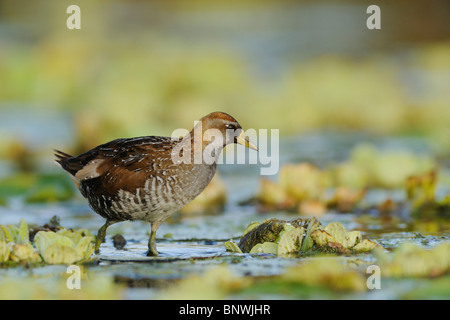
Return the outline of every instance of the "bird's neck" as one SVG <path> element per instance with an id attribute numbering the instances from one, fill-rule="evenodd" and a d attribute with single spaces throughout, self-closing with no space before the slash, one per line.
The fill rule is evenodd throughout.
<path id="1" fill-rule="evenodd" d="M 216 139 L 206 140 L 202 133 L 196 132 L 193 130 L 179 141 L 175 147 L 174 147 L 172 155 L 175 162 L 182 162 L 188 164 L 199 164 L 212 165 L 216 166 L 224 146 L 221 139 Z"/>

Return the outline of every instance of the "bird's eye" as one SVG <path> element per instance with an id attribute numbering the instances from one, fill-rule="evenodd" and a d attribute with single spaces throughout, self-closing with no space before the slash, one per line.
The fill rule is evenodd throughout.
<path id="1" fill-rule="evenodd" d="M 236 128 L 237 127 L 233 124 L 226 124 L 226 129 L 231 129 L 235 130 Z"/>

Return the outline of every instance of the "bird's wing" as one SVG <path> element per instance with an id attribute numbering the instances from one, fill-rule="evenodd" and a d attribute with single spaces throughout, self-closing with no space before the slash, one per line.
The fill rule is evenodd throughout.
<path id="1" fill-rule="evenodd" d="M 158 137 L 150 136 L 145 137 L 118 139 L 96 147 L 76 157 L 70 155 L 60 151 L 55 151 L 56 161 L 62 168 L 70 174 L 76 183 L 80 183 L 89 180 L 103 176 L 109 180 L 113 179 L 116 184 L 133 186 L 140 183 L 139 179 L 147 175 L 156 166 L 152 166 L 153 162 L 157 161 L 158 154 L 168 150 L 173 146 L 174 140 L 167 137 Z M 143 175 L 142 170 L 148 173 Z"/>

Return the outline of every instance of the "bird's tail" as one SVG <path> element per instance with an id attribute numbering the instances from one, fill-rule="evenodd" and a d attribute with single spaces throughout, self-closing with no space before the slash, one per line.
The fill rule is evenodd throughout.
<path id="1" fill-rule="evenodd" d="M 66 159 L 68 159 L 74 157 L 70 155 L 61 151 L 55 149 L 54 151 L 55 153 L 55 158 L 56 156 L 55 162 L 61 166 L 62 166 L 62 161 Z"/>
<path id="2" fill-rule="evenodd" d="M 65 161 L 74 157 L 70 155 L 61 151 L 55 149 L 54 151 L 55 158 L 56 156 L 55 163 L 58 165 L 67 172 L 78 189 L 79 189 L 80 185 L 80 182 L 74 177 L 75 172 L 70 172 L 72 171 L 67 168 L 67 162 Z"/>

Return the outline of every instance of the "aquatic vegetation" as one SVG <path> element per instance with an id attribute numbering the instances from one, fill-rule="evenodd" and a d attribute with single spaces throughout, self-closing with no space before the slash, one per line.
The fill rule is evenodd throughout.
<path id="1" fill-rule="evenodd" d="M 62 275 L 57 275 L 50 277 L 41 278 L 31 277 L 27 277 L 16 279 L 0 279 L 0 299 L 5 300 L 47 300 L 51 299 L 64 300 L 83 300 L 124 299 L 123 286 L 115 283 L 113 278 L 105 275 L 99 275 L 83 277 L 81 283 L 81 289 L 69 290 L 67 287 L 67 274 Z"/>
<path id="2" fill-rule="evenodd" d="M 225 241 L 224 245 L 227 251 L 237 253 L 243 253 L 239 246 L 234 242 L 230 240 L 226 242 Z M 1 250 L 1 246 L 0 248 Z"/>
<path id="3" fill-rule="evenodd" d="M 448 43 L 435 43 L 410 48 L 412 58 L 399 64 L 395 56 L 380 53 L 355 60 L 333 56 L 323 56 L 289 64 L 288 72 L 280 72 L 276 90 L 267 90 L 267 84 L 256 76 L 234 46 L 223 48 L 203 43 L 200 47 L 207 45 L 208 50 L 199 50 L 198 42 L 189 43 L 168 39 L 157 25 L 150 29 L 134 21 L 133 36 L 129 41 L 139 41 L 140 51 L 128 46 L 109 52 L 108 30 L 97 8 L 88 8 L 98 21 L 88 38 L 67 40 L 56 31 L 43 41 L 38 41 L 30 48 L 28 43 L 18 43 L 7 39 L 0 64 L 4 81 L 0 94 L 3 101 L 43 103 L 47 108 L 70 107 L 75 111 L 80 145 L 110 140 L 113 134 L 126 135 L 151 127 L 163 130 L 169 119 L 176 119 L 175 127 L 181 127 L 187 112 L 201 114 L 208 108 L 229 105 L 229 101 L 241 101 L 230 112 L 239 110 L 239 105 L 246 105 L 247 111 L 245 122 L 254 123 L 254 127 L 285 128 L 287 134 L 324 127 L 370 130 L 381 133 L 394 133 L 409 130 L 420 130 L 440 136 L 444 140 L 447 123 L 444 115 L 448 115 L 447 88 L 437 80 L 436 67 L 429 69 L 429 65 L 442 65 L 441 70 L 448 67 L 442 57 L 448 55 Z M 415 93 L 421 98 L 411 103 L 410 91 L 415 88 L 407 81 L 400 81 L 402 72 L 417 68 L 426 73 L 419 78 L 426 94 Z M 94 61 L 99 51 L 105 54 L 100 65 Z M 127 32 L 113 35 L 120 41 L 129 36 Z M 57 11 L 48 6 L 46 14 Z M 197 20 L 206 15 L 195 13 Z M 162 111 L 156 106 L 170 106 Z M 424 107 L 410 108 L 411 104 Z M 145 115 L 138 118 L 134 114 Z"/>
<path id="4" fill-rule="evenodd" d="M 266 210 L 288 210 L 294 208 L 294 199 L 288 196 L 287 192 L 277 183 L 273 181 L 269 180 L 265 178 L 260 178 L 260 186 L 257 194 L 255 198 L 262 207 Z"/>
<path id="5" fill-rule="evenodd" d="M 24 219 L 21 219 L 18 227 L 14 225 L 0 225 L 0 262 L 21 262 L 23 261 L 31 263 L 41 262 L 42 259 L 31 244 L 29 237 L 28 225 Z"/>
<path id="6" fill-rule="evenodd" d="M 320 227 L 316 230 L 311 233 L 311 236 L 317 246 L 326 246 L 330 242 L 335 242 L 341 244 L 345 249 L 351 248 L 361 241 L 362 239 L 361 235 L 359 231 L 347 232 L 343 226 L 339 223 L 331 223 L 326 226 L 324 230 L 321 230 Z M 320 233 L 320 237 L 316 237 L 316 233 Z"/>
<path id="7" fill-rule="evenodd" d="M 315 258 L 287 268 L 283 274 L 269 277 L 259 277 L 239 276 L 234 274 L 229 266 L 218 266 L 210 268 L 206 273 L 192 275 L 180 280 L 163 291 L 158 295 L 158 299 L 225 299 L 231 297 L 245 297 L 262 294 L 284 294 L 298 291 L 307 296 L 319 292 L 323 296 L 335 292 L 352 292 L 359 293 L 367 290 L 366 279 L 360 271 L 347 265 L 344 261 L 339 261 L 335 258 L 329 257 L 325 258 Z"/>
<path id="8" fill-rule="evenodd" d="M 29 231 L 29 238 L 31 242 L 34 242 L 34 238 L 36 234 L 40 231 L 49 231 L 56 232 L 64 228 L 60 225 L 60 217 L 56 215 L 54 215 L 50 220 L 49 222 L 44 224 L 40 226 L 32 226 Z"/>
<path id="9" fill-rule="evenodd" d="M 9 261 L 14 262 L 23 262 L 34 263 L 42 261 L 49 264 L 69 264 L 88 259 L 92 254 L 94 249 L 93 245 L 94 237 L 86 230 L 82 230 L 73 231 L 62 228 L 56 232 L 52 231 L 38 231 L 35 236 L 32 243 L 29 238 L 30 232 L 27 224 L 25 220 L 21 219 L 19 226 L 10 225 L 6 226 L 0 225 L 0 261 L 5 262 Z"/>
<path id="10" fill-rule="evenodd" d="M 269 242 L 275 242 L 278 238 L 281 231 L 283 231 L 286 224 L 285 221 L 280 220 L 276 219 L 272 219 L 264 221 L 256 226 L 253 222 L 251 225 L 251 229 L 244 233 L 238 245 L 240 249 L 244 252 L 249 252 L 256 245 L 260 243 Z"/>
<path id="11" fill-rule="evenodd" d="M 8 176 L 0 180 L 0 192 L 6 200 L 10 197 L 22 197 L 24 201 L 29 203 L 48 202 L 63 201 L 72 198 L 74 194 L 74 187 L 70 179 L 67 179 L 67 176 L 62 174 L 46 174 L 34 172 L 23 172 Z"/>
<path id="12" fill-rule="evenodd" d="M 75 189 L 71 181 L 66 176 L 59 174 L 46 174 L 44 175 L 39 175 L 36 182 L 25 194 L 25 201 L 29 203 L 34 203 L 62 201 L 68 200 L 74 196 L 74 191 Z"/>
<path id="13" fill-rule="evenodd" d="M 281 256 L 300 255 L 308 255 L 320 253 L 356 254 L 369 252 L 379 246 L 376 242 L 366 239 L 362 239 L 360 231 L 353 231 L 349 232 L 339 223 L 329 223 L 325 228 L 314 218 L 310 219 L 298 219 L 290 221 L 286 221 L 275 219 L 266 220 L 259 224 L 251 223 L 243 235 L 238 245 L 231 240 L 225 243 L 227 250 L 232 252 L 241 253 L 245 252 L 250 253 L 262 253 L 273 254 Z"/>
<path id="14" fill-rule="evenodd" d="M 449 295 L 450 281 L 450 275 L 446 275 L 438 278 L 428 279 L 415 279 L 415 283 L 414 287 L 400 295 L 401 299 L 420 300 L 425 300 L 429 299 L 438 300 L 448 300 Z"/>
<path id="15" fill-rule="evenodd" d="M 318 217 L 321 216 L 327 212 L 327 204 L 321 201 L 317 200 L 305 200 L 300 203 L 297 209 L 298 212 L 302 215 L 310 216 L 314 216 Z"/>
<path id="16" fill-rule="evenodd" d="M 334 179 L 334 185 L 339 186 L 345 186 L 355 188 L 362 188 L 366 187 L 373 188 L 385 188 L 390 189 L 399 188 L 403 188 L 406 180 L 413 175 L 420 175 L 428 172 L 436 168 L 436 163 L 431 157 L 423 155 L 417 155 L 411 152 L 403 151 L 387 151 L 377 150 L 374 146 L 367 144 L 360 144 L 353 149 L 347 161 L 334 167 L 333 169 Z"/>
<path id="17" fill-rule="evenodd" d="M 0 241 L 3 241 L 7 243 L 26 244 L 30 243 L 29 239 L 29 235 L 28 226 L 25 220 L 21 218 L 19 226 L 11 225 L 0 225 Z"/>
<path id="18" fill-rule="evenodd" d="M 391 253 L 387 253 L 381 250 L 375 250 L 374 252 L 384 277 L 435 277 L 450 273 L 450 243 L 443 243 L 432 249 L 428 250 L 414 244 L 408 243 L 403 243 Z"/>
<path id="19" fill-rule="evenodd" d="M 324 199 L 326 186 L 328 181 L 326 173 L 322 170 L 308 163 L 301 163 L 297 164 L 288 164 L 281 167 L 277 183 L 263 178 L 260 181 L 260 186 L 258 192 L 253 199 L 260 205 L 260 207 L 263 211 L 272 210 L 285 210 L 298 211 L 307 215 L 314 213 L 319 215 L 324 212 Z"/>
<path id="20" fill-rule="evenodd" d="M 412 205 L 412 216 L 419 218 L 450 218 L 450 194 L 440 200 L 436 200 L 436 194 L 437 175 L 436 171 L 431 171 L 422 175 L 410 176 L 407 180 L 405 186 L 408 201 L 410 201 Z"/>
<path id="21" fill-rule="evenodd" d="M 392 189 L 402 189 L 407 185 L 408 198 L 415 196 L 417 202 L 433 199 L 436 179 L 430 176 L 427 181 L 416 177 L 426 177 L 435 170 L 437 164 L 431 157 L 419 155 L 404 151 L 382 151 L 369 144 L 360 144 L 353 149 L 347 161 L 321 169 L 308 163 L 288 164 L 281 167 L 277 182 L 261 178 L 258 193 L 250 200 L 241 202 L 245 204 L 256 204 L 259 211 L 283 210 L 298 212 L 305 215 L 319 216 L 330 210 L 346 213 L 355 211 L 355 209 L 360 208 L 368 192 L 373 188 Z M 379 209 L 385 213 L 394 210 L 395 203 L 381 203 Z M 411 191 L 422 187 L 422 191 Z M 439 211 L 446 211 L 441 207 Z"/>
<path id="22" fill-rule="evenodd" d="M 292 164 L 287 164 L 280 169 L 279 176 L 279 184 L 286 192 L 292 198 L 298 203 L 299 203 L 306 199 L 311 199 L 320 200 L 324 194 L 326 183 L 326 177 L 323 171 L 309 163 L 301 163 L 296 165 Z"/>
<path id="23" fill-rule="evenodd" d="M 176 284 L 163 291 L 158 298 L 168 300 L 192 299 L 197 300 L 223 299 L 234 292 L 238 292 L 252 283 L 251 279 L 247 277 L 241 277 L 233 274 L 228 266 L 218 266 L 210 269 L 205 273 L 201 275 L 195 274 L 181 280 Z"/>
<path id="24" fill-rule="evenodd" d="M 284 274 L 280 276 L 280 280 L 285 282 L 310 286 L 318 286 L 337 291 L 343 291 L 362 292 L 367 290 L 366 279 L 360 272 L 349 267 L 347 263 L 339 261 L 334 258 L 317 258 L 305 262 L 296 266 L 288 268 Z"/>
<path id="25" fill-rule="evenodd" d="M 37 181 L 37 176 L 31 173 L 16 173 L 18 174 L 11 175 L 0 179 L 0 194 L 6 199 L 12 196 L 19 196 L 25 194 Z"/>
<path id="26" fill-rule="evenodd" d="M 179 281 L 162 292 L 158 297 L 162 299 L 223 299 L 233 297 L 253 297 L 266 294 L 273 295 L 287 295 L 291 297 L 302 296 L 306 297 L 329 296 L 335 293 L 359 293 L 367 291 L 366 279 L 363 273 L 356 268 L 351 267 L 345 262 L 332 257 L 320 258 L 309 259 L 297 265 L 288 267 L 285 272 L 279 275 L 267 277 L 260 277 L 238 276 L 234 275 L 228 266 L 213 267 L 203 275 L 195 274 Z"/>
<path id="27" fill-rule="evenodd" d="M 40 254 L 45 262 L 51 264 L 69 264 L 88 259 L 92 254 L 94 250 L 94 244 L 93 246 L 94 237 L 78 231 L 72 231 L 65 229 L 55 232 L 38 231 L 34 239 L 34 243 Z"/>
<path id="28" fill-rule="evenodd" d="M 13 262 L 17 262 L 26 261 L 24 262 L 32 263 L 41 262 L 42 260 L 39 254 L 35 250 L 33 246 L 29 243 L 27 244 L 14 244 L 11 246 L 10 257 L 9 255 L 9 260 Z"/>
<path id="29" fill-rule="evenodd" d="M 383 233 L 389 233 L 387 261 L 381 268 L 389 270 L 405 231 L 424 232 L 424 237 L 413 240 L 429 248 L 448 239 L 450 195 L 445 196 L 424 177 L 435 165 L 413 159 L 419 157 L 415 153 L 396 150 L 403 142 L 418 149 L 425 144 L 439 156 L 438 161 L 448 168 L 450 147 L 450 92 L 449 88 L 450 42 L 446 40 L 445 14 L 413 9 L 414 3 L 390 1 L 390 14 L 403 13 L 394 34 L 378 33 L 374 42 L 358 31 L 345 34 L 343 39 L 328 39 L 341 27 L 347 30 L 364 15 L 356 1 L 330 7 L 323 3 L 286 1 L 257 3 L 209 2 L 149 4 L 143 1 L 83 2 L 82 11 L 89 14 L 88 32 L 63 32 L 65 3 L 46 1 L 33 6 L 2 0 L 0 119 L 15 118 L 16 124 L 1 126 L 0 161 L 0 207 L 1 214 L 10 210 L 19 215 L 15 197 L 34 203 L 70 199 L 70 179 L 38 182 L 39 176 L 31 171 L 51 164 L 49 152 L 56 139 L 65 141 L 69 152 L 76 154 L 114 138 L 152 134 L 170 135 L 170 128 L 192 126 L 190 120 L 217 108 L 240 116 L 242 125 L 255 128 L 279 128 L 281 136 L 328 130 L 349 132 L 353 139 L 333 140 L 337 144 L 325 151 L 321 140 L 309 139 L 302 151 L 293 140 L 281 161 L 316 161 L 326 180 L 322 186 L 307 167 L 293 180 L 288 173 L 285 182 L 262 179 L 257 210 L 268 212 L 267 217 L 277 217 L 279 210 L 317 216 L 333 211 L 357 214 L 332 217 L 353 225 L 363 212 L 375 219 L 366 230 L 383 238 Z M 339 227 L 318 226 L 314 223 L 282 226 L 273 223 L 262 243 L 249 243 L 249 252 L 275 252 L 281 256 L 294 251 L 306 252 L 312 259 L 298 258 L 299 265 L 289 270 L 289 277 L 271 275 L 266 283 L 253 278 L 254 298 L 291 298 L 303 291 L 306 297 L 346 298 L 346 292 L 358 292 L 363 285 L 342 259 L 315 259 L 321 243 L 324 251 L 353 253 L 370 241 Z M 38 270 L 6 269 L 12 253 L 17 264 L 32 258 L 34 235 L 41 231 L 57 233 L 62 227 L 29 228 L 29 243 L 20 234 L 20 227 L 0 229 L 0 261 L 5 261 L 0 278 L 0 299 L 123 298 L 111 278 L 98 282 L 98 274 L 82 283 L 82 290 L 67 290 L 64 280 L 49 278 L 47 270 L 64 270 L 65 266 L 44 266 Z M 89 268 L 116 273 L 121 268 L 132 277 L 160 277 L 152 271 L 161 268 L 178 280 L 190 271 L 197 275 L 181 286 L 184 298 L 198 297 L 210 299 L 234 293 L 232 276 L 226 281 L 224 274 L 235 270 L 252 273 L 261 271 L 251 261 L 271 266 L 269 272 L 286 262 L 293 264 L 297 259 L 279 259 L 274 256 L 251 256 L 247 254 L 223 256 L 235 262 L 215 271 L 215 280 L 202 281 L 206 266 L 215 265 L 224 260 L 180 261 L 140 263 L 138 268 L 130 263 L 103 263 Z M 189 221 L 167 227 L 166 254 L 206 256 L 219 247 L 216 240 L 235 236 L 237 226 L 245 227 L 247 215 L 255 219 L 251 208 L 236 209 L 232 203 L 223 217 L 208 217 L 186 231 Z M 437 289 L 448 300 L 449 272 L 436 279 L 388 279 L 380 290 L 356 298 L 435 298 Z M 128 251 L 117 253 L 126 257 L 142 256 L 146 243 L 134 237 L 137 225 L 121 227 L 120 231 L 129 240 Z M 377 140 L 395 152 L 359 145 L 346 161 L 333 166 L 333 161 L 342 160 L 349 145 L 363 138 L 364 132 L 369 132 L 368 140 Z M 68 121 L 46 127 L 37 122 L 22 122 L 30 113 L 44 115 L 51 111 Z M 96 218 L 86 211 L 81 214 L 72 204 L 61 209 L 77 224 L 92 227 Z M 187 215 L 205 211 L 223 212 L 221 205 L 211 205 L 201 195 L 199 207 L 185 209 Z M 416 256 L 437 261 L 441 258 L 416 250 L 407 258 L 412 266 L 392 267 L 393 271 L 425 264 L 412 259 Z M 419 177 L 406 202 L 397 202 L 408 176 Z M 37 211 L 47 217 L 56 206 L 31 206 L 24 203 L 23 212 L 28 215 Z M 387 201 L 372 203 L 373 188 L 389 188 Z M 334 32 L 323 32 L 328 25 L 321 19 L 335 13 L 350 18 L 330 21 Z M 411 295 L 398 295 L 387 288 L 392 282 L 396 289 L 407 287 Z M 404 21 L 413 21 L 422 30 L 415 32 L 410 28 L 399 25 Z M 426 267 L 424 274 L 440 274 L 443 266 Z M 194 238 L 206 238 L 185 247 L 181 238 Z M 144 289 L 130 290 L 126 293 L 141 299 Z M 27 172 L 4 178 L 10 168 Z M 297 28 L 318 20 L 320 28 Z M 241 251 L 236 241 L 227 244 L 235 252 Z M 377 48 L 387 45 L 393 50 L 370 50 L 374 43 Z M 261 221 L 249 226 L 247 232 L 256 231 Z M 436 289 L 425 291 L 423 285 L 429 281 Z M 408 39 L 408 46 L 398 46 L 398 39 Z M 243 190 L 229 189 L 233 199 Z M 402 133 L 401 139 L 390 139 L 388 135 Z M 418 219 L 390 220 L 408 218 L 410 212 Z M 351 50 L 357 48 L 356 54 L 340 54 Z M 114 252 L 110 239 L 105 247 Z M 262 293 L 257 290 L 266 284 L 268 289 Z M 200 243 L 194 254 L 188 250 Z M 24 273 L 33 275 L 17 281 Z M 329 288 L 339 293 L 328 295 Z M 372 254 L 362 259 L 372 261 Z M 39 214 L 32 219 L 41 222 Z"/>
<path id="30" fill-rule="evenodd" d="M 278 249 L 273 253 L 281 256 L 299 252 L 301 249 L 303 238 L 305 230 L 302 226 L 297 228 L 287 224 L 282 232 L 280 233 L 276 249 Z"/>
<path id="31" fill-rule="evenodd" d="M 332 198 L 327 201 L 327 207 L 331 209 L 335 209 L 339 212 L 344 212 L 342 213 L 351 212 L 355 208 L 358 203 L 365 197 L 367 190 L 366 188 L 359 189 L 355 189 L 347 187 L 341 187 L 337 187 L 334 191 Z"/>
<path id="32" fill-rule="evenodd" d="M 0 263 L 6 262 L 10 260 L 10 255 L 11 247 L 4 241 L 0 241 Z"/>

